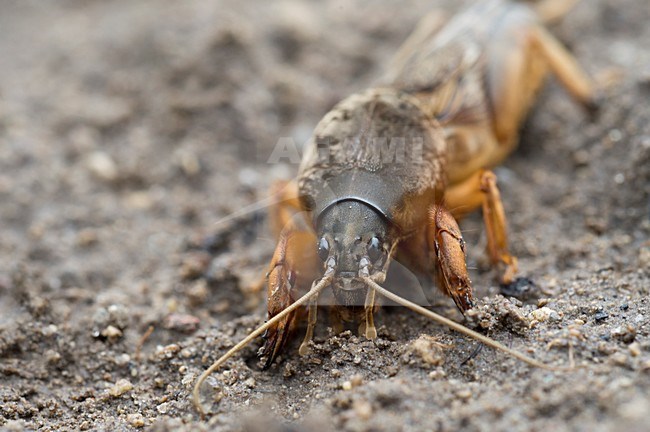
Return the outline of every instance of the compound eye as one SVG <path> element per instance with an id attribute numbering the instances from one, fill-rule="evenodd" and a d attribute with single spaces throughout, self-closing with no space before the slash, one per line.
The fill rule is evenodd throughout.
<path id="1" fill-rule="evenodd" d="M 328 241 L 323 237 L 319 240 L 318 247 L 318 254 L 321 260 L 324 261 L 328 258 L 329 254 L 330 246 Z"/>
<path id="2" fill-rule="evenodd" d="M 372 262 L 376 262 L 378 260 L 382 257 L 383 253 L 380 240 L 376 237 L 372 237 L 368 245 L 368 256 Z"/>

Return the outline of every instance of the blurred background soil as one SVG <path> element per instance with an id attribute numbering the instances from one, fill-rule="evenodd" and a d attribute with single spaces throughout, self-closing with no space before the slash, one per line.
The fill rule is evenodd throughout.
<path id="1" fill-rule="evenodd" d="M 275 243 L 260 212 L 233 223 L 215 226 L 217 220 L 265 196 L 273 180 L 294 176 L 297 165 L 266 163 L 280 136 L 303 144 L 322 115 L 340 99 L 371 84 L 418 20 L 430 9 L 457 10 L 461 1 L 346 1 L 62 0 L 58 1 L 4 0 L 0 17 L 0 428 L 7 430 L 265 430 L 543 430 L 650 431 L 650 300 L 650 9 L 646 0 L 583 0 L 553 31 L 601 86 L 604 98 L 599 114 L 591 119 L 550 79 L 523 130 L 521 147 L 497 172 L 510 223 L 512 248 L 529 283 L 503 297 L 485 263 L 483 228 L 478 214 L 463 222 L 474 284 L 482 304 L 470 318 L 472 325 L 487 328 L 494 338 L 547 362 L 582 366 L 567 374 L 533 369 L 487 348 L 465 364 L 476 343 L 400 308 L 386 308 L 377 315 L 380 337 L 374 344 L 349 332 L 333 336 L 323 318 L 311 356 L 299 358 L 295 343 L 269 371 L 262 372 L 256 357 L 259 341 L 246 349 L 206 383 L 203 398 L 215 401 L 210 419 L 201 422 L 188 398 L 196 377 L 217 357 L 265 319 L 264 295 L 251 290 L 265 270 Z M 450 301 L 440 297 L 436 310 L 461 321 Z"/>

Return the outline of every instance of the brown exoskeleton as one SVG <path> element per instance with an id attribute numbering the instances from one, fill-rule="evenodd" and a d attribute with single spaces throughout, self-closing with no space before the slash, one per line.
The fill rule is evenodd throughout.
<path id="1" fill-rule="evenodd" d="M 445 24 L 433 16 L 423 19 L 397 55 L 388 73 L 376 87 L 350 96 L 338 104 L 319 122 L 307 147 L 296 180 L 274 188 L 279 203 L 271 209 L 271 219 L 279 239 L 268 273 L 268 321 L 216 362 L 196 384 L 194 396 L 198 409 L 198 391 L 202 380 L 241 347 L 266 330 L 264 352 L 267 368 L 283 349 L 299 317 L 299 307 L 308 303 L 307 331 L 299 352 L 307 353 L 316 322 L 317 300 L 324 287 L 332 288 L 334 317 L 360 321 L 360 332 L 371 340 L 377 335 L 373 319 L 377 306 L 376 292 L 538 366 L 545 366 L 463 327 L 403 299 L 379 285 L 385 280 L 389 262 L 396 260 L 423 280 L 435 280 L 463 313 L 475 303 L 465 261 L 465 245 L 456 219 L 481 206 L 487 234 L 487 251 L 491 262 L 499 268 L 501 282 L 512 282 L 517 270 L 517 261 L 508 251 L 506 220 L 495 177 L 489 168 L 501 162 L 516 147 L 520 125 L 546 75 L 553 73 L 574 98 L 589 108 L 594 106 L 595 94 L 591 81 L 568 53 L 540 23 L 562 15 L 568 8 L 564 0 L 548 0 L 533 6 L 501 0 L 481 1 Z"/>

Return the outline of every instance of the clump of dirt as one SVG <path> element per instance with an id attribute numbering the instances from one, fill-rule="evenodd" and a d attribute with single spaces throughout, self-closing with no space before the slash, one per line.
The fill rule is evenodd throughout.
<path id="1" fill-rule="evenodd" d="M 433 8 L 456 11 L 460 2 L 415 0 L 408 7 L 389 1 L 258 2 L 220 1 L 63 1 L 55 5 L 35 1 L 7 2 L 0 20 L 0 120 L 0 426 L 6 430 L 63 429 L 242 430 L 646 430 L 650 420 L 650 106 L 650 26 L 650 10 L 644 0 L 585 0 L 552 29 L 602 87 L 603 101 L 595 117 L 583 111 L 551 79 L 524 127 L 519 150 L 496 172 L 509 219 L 511 247 L 520 260 L 520 283 L 499 288 L 485 262 L 482 222 L 476 214 L 463 222 L 472 277 L 480 302 L 466 323 L 546 363 L 577 367 L 567 374 L 535 370 L 398 307 L 384 307 L 376 317 L 380 337 L 373 343 L 349 330 L 335 335 L 322 319 L 308 357 L 298 357 L 296 340 L 267 372 L 260 369 L 257 343 L 247 347 L 208 380 L 201 393 L 212 414 L 202 421 L 191 405 L 189 395 L 200 372 L 266 319 L 260 282 L 275 244 L 260 210 L 218 226 L 215 222 L 265 197 L 272 180 L 294 176 L 296 164 L 267 164 L 278 139 L 291 140 L 299 150 L 322 115 L 342 98 L 371 84 L 421 16 Z M 445 316 L 461 319 L 447 299 L 440 299 Z"/>

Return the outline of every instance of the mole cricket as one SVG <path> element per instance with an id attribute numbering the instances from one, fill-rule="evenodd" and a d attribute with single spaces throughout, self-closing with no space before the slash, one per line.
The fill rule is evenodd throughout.
<path id="1" fill-rule="evenodd" d="M 378 337 L 373 317 L 378 308 L 378 294 L 539 368 L 560 369 L 542 363 L 403 298 L 382 287 L 391 261 L 397 261 L 422 280 L 435 282 L 463 313 L 475 305 L 465 260 L 465 245 L 457 221 L 469 212 L 481 207 L 487 236 L 487 254 L 502 283 L 512 283 L 517 271 L 517 259 L 509 253 L 506 218 L 492 168 L 504 160 L 517 146 L 519 129 L 547 75 L 553 74 L 572 97 L 589 110 L 597 107 L 595 86 L 568 51 L 545 29 L 544 24 L 562 17 L 575 1 L 556 0 L 526 3 L 502 0 L 481 1 L 447 21 L 436 13 L 424 17 L 396 55 L 384 76 L 371 88 L 352 95 L 340 102 L 318 123 L 305 150 L 296 180 L 273 185 L 276 202 L 270 209 L 270 221 L 278 239 L 267 277 L 268 320 L 221 357 L 198 379 L 193 392 L 194 405 L 203 414 L 198 390 L 205 379 L 244 346 L 263 333 L 266 341 L 261 352 L 267 369 L 286 345 L 299 320 L 306 315 L 307 330 L 298 352 L 307 354 L 316 324 L 319 294 L 328 286 L 335 301 L 331 308 L 335 329 L 342 320 L 360 322 L 359 332 L 369 340 Z M 404 146 L 402 156 L 385 158 L 387 143 Z"/>

